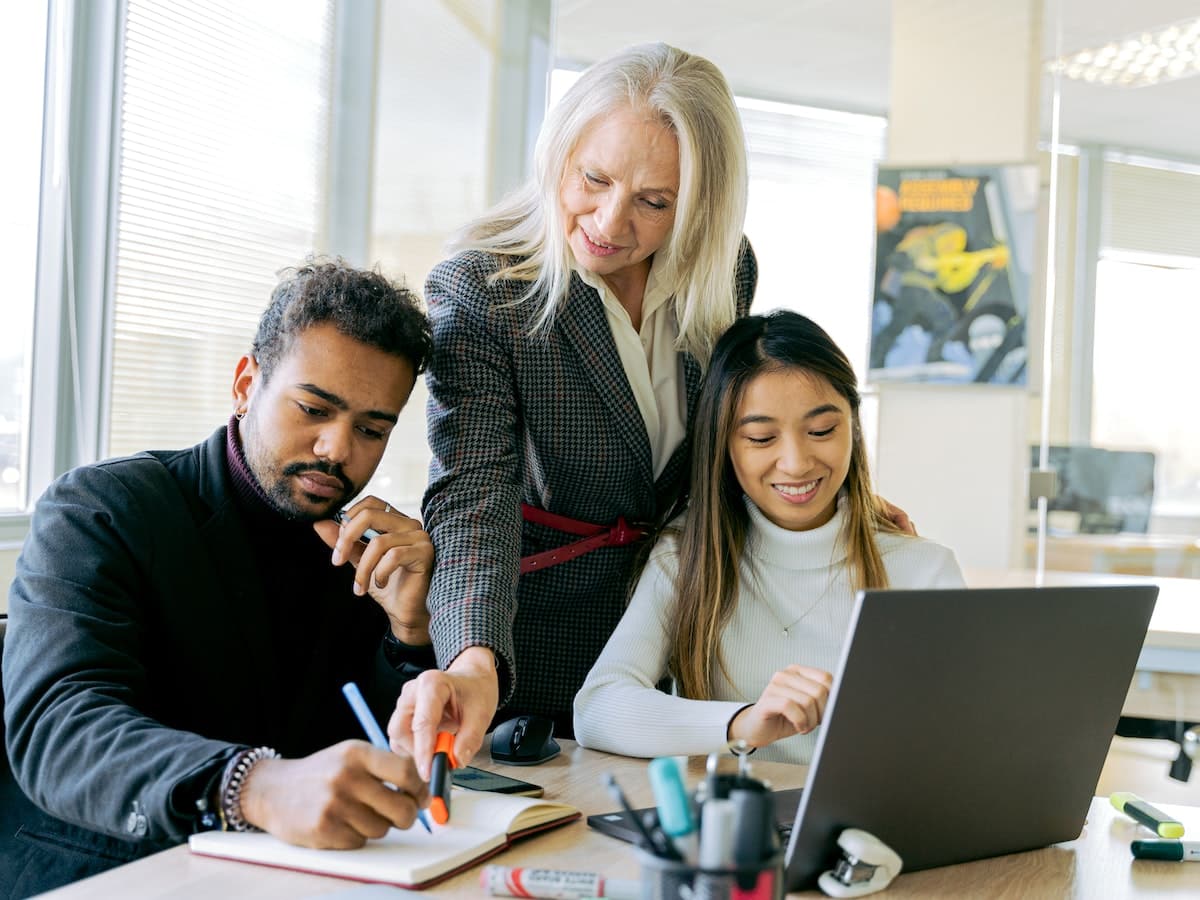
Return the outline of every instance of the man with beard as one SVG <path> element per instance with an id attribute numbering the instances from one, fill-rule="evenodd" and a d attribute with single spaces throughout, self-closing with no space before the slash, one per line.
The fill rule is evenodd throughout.
<path id="1" fill-rule="evenodd" d="M 274 291 L 249 353 L 236 364 L 232 388 L 234 416 L 205 441 L 185 450 L 148 452 L 77 468 L 53 483 L 38 503 L 13 581 L 3 663 L 7 749 L 12 772 L 0 771 L 0 895 L 27 896 L 182 842 L 197 828 L 262 829 L 293 843 L 318 847 L 355 847 L 395 826 L 407 829 L 428 798 L 410 758 L 371 746 L 341 693 L 343 683 L 357 681 L 377 717 L 387 718 L 402 685 L 429 653 L 425 601 L 433 560 L 432 544 L 420 524 L 372 495 L 347 506 L 372 476 L 431 348 L 429 325 L 415 296 L 376 273 L 356 270 L 341 263 L 313 263 L 288 273 Z"/>

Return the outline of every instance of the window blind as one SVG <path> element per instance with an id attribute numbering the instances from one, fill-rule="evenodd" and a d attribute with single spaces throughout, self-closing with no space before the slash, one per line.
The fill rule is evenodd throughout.
<path id="1" fill-rule="evenodd" d="M 318 245 L 325 199 L 333 55 L 332 0 L 257 0 L 253 3 L 128 0 L 123 52 L 109 433 L 109 453 L 117 455 L 149 448 L 182 447 L 201 439 L 231 413 L 230 387 L 236 359 L 247 350 L 280 268 L 298 263 Z"/>
<path id="2" fill-rule="evenodd" d="M 1200 258 L 1200 177 L 1200 171 L 1194 167 L 1164 168 L 1109 160 L 1104 163 L 1104 208 L 1101 243 L 1105 249 L 1186 257 Z"/>
<path id="3" fill-rule="evenodd" d="M 777 308 L 791 308 L 817 321 L 845 351 L 860 377 L 865 377 L 872 288 L 875 166 L 883 155 L 886 121 L 879 117 L 740 98 L 738 104 L 747 139 L 750 182 L 746 229 L 759 261 L 759 278 L 753 312 L 762 313 Z"/>

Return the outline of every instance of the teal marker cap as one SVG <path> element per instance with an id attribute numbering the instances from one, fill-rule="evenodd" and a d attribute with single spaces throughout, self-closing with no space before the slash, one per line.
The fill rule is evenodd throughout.
<path id="1" fill-rule="evenodd" d="M 673 838 L 685 836 L 695 831 L 695 824 L 686 788 L 678 761 L 673 756 L 653 759 L 648 766 L 648 775 L 656 802 L 661 827 L 666 834 Z"/>
<path id="2" fill-rule="evenodd" d="M 1131 842 L 1131 851 L 1134 858 L 1149 860 L 1182 861 L 1184 857 L 1184 851 L 1183 842 L 1176 840 L 1142 840 Z"/>

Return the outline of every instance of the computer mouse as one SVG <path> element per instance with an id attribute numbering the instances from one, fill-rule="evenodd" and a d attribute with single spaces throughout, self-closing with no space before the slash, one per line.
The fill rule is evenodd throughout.
<path id="1" fill-rule="evenodd" d="M 537 715 L 521 715 L 498 724 L 492 733 L 491 754 L 493 760 L 511 765 L 537 765 L 557 756 L 561 751 L 560 745 L 553 739 L 553 720 Z"/>

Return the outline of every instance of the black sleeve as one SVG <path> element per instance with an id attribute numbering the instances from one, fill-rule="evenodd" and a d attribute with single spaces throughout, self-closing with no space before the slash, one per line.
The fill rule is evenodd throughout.
<path id="1" fill-rule="evenodd" d="M 170 727 L 144 713 L 151 690 L 145 662 L 151 639 L 145 606 L 149 560 L 156 551 L 156 512 L 146 505 L 155 495 L 155 469 L 170 480 L 157 461 L 101 465 L 74 470 L 50 487 L 36 507 L 29 534 L 19 557 L 9 599 L 10 616 L 3 658 L 7 750 L 16 782 L 35 804 L 59 819 L 127 840 L 176 843 L 192 831 L 194 815 L 176 796 L 176 786 L 204 778 L 236 748 L 233 744 Z"/>

